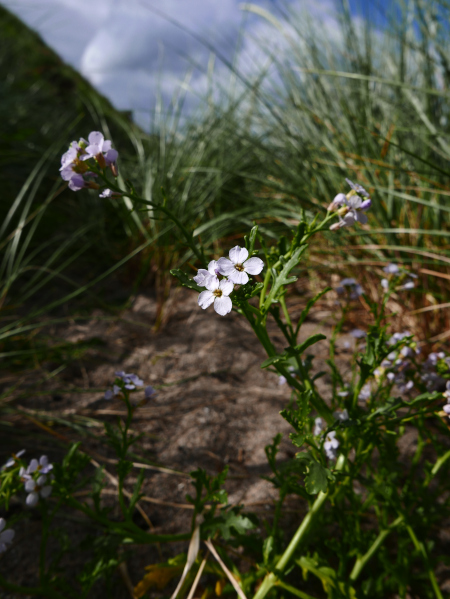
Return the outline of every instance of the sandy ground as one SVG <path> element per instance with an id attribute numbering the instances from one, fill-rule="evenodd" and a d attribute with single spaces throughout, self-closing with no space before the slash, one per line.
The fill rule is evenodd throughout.
<path id="1" fill-rule="evenodd" d="M 60 423 L 62 418 L 73 425 L 89 423 L 91 436 L 84 436 L 82 448 L 96 460 L 92 468 L 102 465 L 113 478 L 114 472 L 113 454 L 105 447 L 102 431 L 102 421 L 112 421 L 125 412 L 120 400 L 106 401 L 102 391 L 111 385 L 116 369 L 136 373 L 148 384 L 159 386 L 157 395 L 135 413 L 132 430 L 145 433 L 137 451 L 141 458 L 159 465 L 146 467 L 141 506 L 156 532 L 183 532 L 189 530 L 191 510 L 185 499 L 186 492 L 193 492 L 187 473 L 199 467 L 211 473 L 219 472 L 228 464 L 230 474 L 227 487 L 231 504 L 243 504 L 262 518 L 270 517 L 276 492 L 261 476 L 270 474 L 263 449 L 279 431 L 284 434 L 279 459 L 284 460 L 296 452 L 288 438 L 290 427 L 279 414 L 289 401 L 290 391 L 287 385 L 280 386 L 277 375 L 261 369 L 260 365 L 266 356 L 255 340 L 253 332 L 245 320 L 236 313 L 221 318 L 210 308 L 204 312 L 196 305 L 196 294 L 179 289 L 171 307 L 171 318 L 159 333 L 152 330 L 156 312 L 155 301 L 148 297 L 139 296 L 130 310 L 118 319 L 104 319 L 104 314 L 96 312 L 90 322 L 74 322 L 63 328 L 50 331 L 52 336 L 74 342 L 97 338 L 102 343 L 89 350 L 77 361 L 44 384 L 45 394 L 35 396 L 28 380 L 22 382 L 30 391 L 27 397 L 18 398 L 15 405 L 23 410 L 27 416 L 11 416 L 10 421 L 15 428 L 0 444 L 3 454 L 26 447 L 29 458 L 45 453 L 54 461 L 62 459 L 64 444 L 56 445 L 51 434 L 43 433 L 35 441 L 21 432 L 40 431 L 38 422 L 68 441 L 79 439 L 78 431 Z M 0 572 L 12 572 L 15 583 L 29 585 L 35 583 L 41 521 L 36 511 L 30 518 L 16 526 L 17 534 L 13 545 L 0 561 Z M 330 337 L 332 321 L 332 304 L 323 303 L 313 313 L 302 329 L 302 339 L 319 331 Z M 144 567 L 161 559 L 154 548 L 141 547 L 128 562 L 128 576 L 135 585 L 144 574 Z M 348 367 L 355 341 L 349 334 L 343 334 L 338 343 L 338 359 L 344 368 Z M 293 497 L 287 503 L 285 526 L 295 528 L 305 507 Z M 83 518 L 72 514 L 64 522 L 73 540 L 81 539 Z M 315 370 L 324 370 L 326 344 L 322 342 L 315 347 Z M 131 596 L 121 580 L 114 588 L 113 598 L 120 599 Z M 110 477 L 104 499 L 113 501 L 117 486 Z M 285 345 L 280 333 L 273 329 L 272 337 L 280 349 Z M 327 376 L 319 381 L 325 396 L 329 380 Z M 137 467 L 129 478 L 130 490 L 138 472 Z M 163 548 L 163 557 L 169 557 L 173 548 Z M 307 300 L 296 298 L 298 311 Z M 41 365 L 46 372 L 59 365 Z M 31 422 L 37 409 L 42 416 Z M 19 510 L 23 504 L 12 505 L 12 511 Z M 16 597 L 11 594 L 3 594 L 4 599 Z M 83 390 L 68 392 L 75 387 Z"/>

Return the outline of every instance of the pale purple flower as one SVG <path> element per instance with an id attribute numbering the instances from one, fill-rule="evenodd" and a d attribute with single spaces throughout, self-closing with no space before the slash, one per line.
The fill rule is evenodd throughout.
<path id="1" fill-rule="evenodd" d="M 381 285 L 384 290 L 387 291 L 389 288 L 389 281 L 385 278 L 384 277 L 381 281 Z"/>
<path id="2" fill-rule="evenodd" d="M 343 422 L 349 420 L 349 417 L 347 409 L 345 409 L 341 411 L 336 411 L 332 414 L 336 421 L 337 420 Z"/>
<path id="3" fill-rule="evenodd" d="M 145 389 L 144 394 L 145 392 L 145 398 L 148 399 L 149 399 L 155 395 L 156 393 L 155 389 L 151 386 L 147 386 Z"/>
<path id="4" fill-rule="evenodd" d="M 241 248 L 236 246 L 229 251 L 229 259 L 224 257 L 218 260 L 218 267 L 220 274 L 228 277 L 230 281 L 236 284 L 243 285 L 247 283 L 249 279 L 248 274 L 253 275 L 257 275 L 263 270 L 264 264 L 260 258 L 256 257 L 248 258 L 248 250 L 245 248 Z"/>
<path id="5" fill-rule="evenodd" d="M 75 173 L 69 178 L 71 179 L 65 179 L 63 175 L 63 180 L 67 180 L 69 181 L 68 185 L 71 190 L 74 191 L 78 191 L 82 189 L 87 186 L 87 183 L 81 174 Z"/>
<path id="6" fill-rule="evenodd" d="M 408 279 L 405 284 L 404 284 L 398 289 L 408 290 L 413 289 L 415 286 L 415 284 L 413 280 L 412 279 Z"/>
<path id="7" fill-rule="evenodd" d="M 390 346 L 402 340 L 406 337 L 411 336 L 411 332 L 405 331 L 403 332 L 394 333 L 387 342 Z M 388 356 L 389 360 L 393 358 L 389 358 L 390 353 Z"/>
<path id="8" fill-rule="evenodd" d="M 314 436 L 318 436 L 322 433 L 323 429 L 323 425 L 322 420 L 320 417 L 316 417 L 314 423 L 315 423 L 313 433 Z"/>
<path id="9" fill-rule="evenodd" d="M 43 498 L 46 498 L 50 496 L 52 491 L 52 487 L 46 484 L 47 482 L 47 477 L 44 475 L 40 475 L 37 480 L 30 479 L 25 482 L 25 490 L 28 494 L 26 500 L 26 504 L 31 507 L 36 506 L 39 500 L 39 496 Z"/>
<path id="10" fill-rule="evenodd" d="M 232 282 L 226 279 L 219 281 L 213 278 L 205 284 L 207 290 L 200 293 L 198 300 L 199 306 L 205 309 L 213 303 L 214 303 L 214 309 L 218 314 L 223 316 L 229 313 L 232 309 L 232 300 L 228 297 L 233 290 L 234 286 Z"/>
<path id="11" fill-rule="evenodd" d="M 90 133 L 88 137 L 89 143 L 85 149 L 85 154 L 82 155 L 81 160 L 87 160 L 91 158 L 95 158 L 100 161 L 104 159 L 106 164 L 109 165 L 115 163 L 118 157 L 118 152 L 114 149 L 111 148 L 111 140 L 105 140 L 102 133 L 94 131 Z"/>
<path id="12" fill-rule="evenodd" d="M 278 385 L 282 386 L 282 385 L 286 384 L 287 380 L 285 376 L 281 375 L 278 378 Z"/>
<path id="13" fill-rule="evenodd" d="M 106 189 L 102 191 L 99 195 L 100 198 L 116 198 L 121 197 L 124 195 L 123 194 L 110 190 L 112 189 L 107 188 Z"/>
<path id="14" fill-rule="evenodd" d="M 369 384 L 365 384 L 361 389 L 358 396 L 358 399 L 362 401 L 368 401 L 371 397 L 371 388 Z"/>
<path id="15" fill-rule="evenodd" d="M 345 180 L 351 188 L 353 190 L 357 193 L 359 193 L 369 199 L 370 195 L 360 184 L 356 184 L 347 178 Z"/>
<path id="16" fill-rule="evenodd" d="M 332 211 L 335 210 L 340 207 L 346 203 L 347 199 L 346 195 L 342 193 L 338 193 L 328 207 L 328 211 Z"/>
<path id="17" fill-rule="evenodd" d="M 7 545 L 11 543 L 15 535 L 14 530 L 10 529 L 5 530 L 6 522 L 3 518 L 0 518 L 0 554 L 4 553 L 8 549 Z"/>
<path id="18" fill-rule="evenodd" d="M 205 287 L 207 282 L 214 278 L 218 280 L 218 276 L 220 273 L 218 267 L 218 262 L 215 260 L 211 260 L 208 265 L 208 269 L 198 269 L 197 275 L 193 279 L 197 284 L 197 285 L 201 287 Z"/>
<path id="19" fill-rule="evenodd" d="M 327 435 L 323 446 L 328 459 L 332 460 L 336 459 L 337 455 L 337 450 L 339 446 L 339 441 L 335 437 L 337 432 L 334 431 L 330 431 Z"/>
<path id="20" fill-rule="evenodd" d="M 344 205 L 338 210 L 339 222 L 333 224 L 329 229 L 333 231 L 344 227 L 351 226 L 358 222 L 361 224 L 366 224 L 368 219 L 365 213 L 371 206 L 371 199 L 362 200 L 358 195 L 354 195 L 347 199 Z"/>
<path id="21" fill-rule="evenodd" d="M 355 279 L 351 278 L 344 278 L 339 284 L 336 290 L 338 294 L 342 294 L 346 291 L 349 295 L 349 299 L 356 299 L 364 293 L 362 287 L 357 283 Z"/>
<path id="22" fill-rule="evenodd" d="M 32 474 L 37 471 L 43 474 L 47 474 L 53 469 L 53 465 L 48 461 L 48 456 L 42 455 L 39 461 L 36 459 L 32 459 L 27 469 L 27 474 Z"/>
<path id="23" fill-rule="evenodd" d="M 124 383 L 125 388 L 128 390 L 133 390 L 137 387 L 141 387 L 144 385 L 144 381 L 135 374 L 131 373 L 126 373 L 123 371 L 116 371 L 115 374 L 118 378 L 121 378 Z M 113 388 L 114 395 L 117 395 L 121 390 L 116 384 Z"/>
<path id="24" fill-rule="evenodd" d="M 2 467 L 1 470 L 3 470 L 11 467 L 15 465 L 19 458 L 24 454 L 26 450 L 21 450 L 15 454 L 12 454 L 12 455 Z"/>
<path id="25" fill-rule="evenodd" d="M 357 339 L 359 339 L 363 338 L 367 336 L 367 333 L 364 331 L 360 329 L 352 329 L 354 330 L 350 331 L 350 335 Z"/>
<path id="26" fill-rule="evenodd" d="M 400 269 L 398 265 L 394 263 L 390 263 L 382 269 L 387 274 L 396 275 L 400 273 Z"/>

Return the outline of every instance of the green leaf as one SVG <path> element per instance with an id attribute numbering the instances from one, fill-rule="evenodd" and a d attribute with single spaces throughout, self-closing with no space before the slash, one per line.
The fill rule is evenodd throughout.
<path id="1" fill-rule="evenodd" d="M 219 530 L 224 540 L 229 540 L 232 535 L 244 535 L 247 531 L 255 528 L 254 522 L 248 517 L 238 513 L 233 508 L 232 510 L 224 511 L 218 517 L 213 519 L 208 525 L 208 529 L 212 531 Z"/>
<path id="2" fill-rule="evenodd" d="M 311 336 L 306 340 L 302 343 L 294 347 L 285 348 L 285 351 L 281 354 L 277 354 L 268 358 L 261 364 L 261 368 L 266 368 L 271 365 L 275 364 L 279 362 L 286 361 L 290 358 L 299 355 L 304 352 L 307 348 L 321 340 L 326 339 L 326 336 L 322 334 L 316 334 Z"/>
<path id="3" fill-rule="evenodd" d="M 268 564 L 270 560 L 270 557 L 273 551 L 274 547 L 274 538 L 273 536 L 269 536 L 264 540 L 263 547 L 263 559 L 265 564 Z"/>
<path id="4" fill-rule="evenodd" d="M 251 229 L 249 237 L 245 236 L 244 235 L 245 245 L 249 253 L 250 258 L 253 254 L 255 242 L 257 235 L 258 230 L 258 226 L 256 225 Z"/>
<path id="5" fill-rule="evenodd" d="M 290 272 L 299 262 L 301 256 L 308 246 L 304 245 L 296 249 L 289 260 L 284 265 L 282 270 L 278 275 L 274 273 L 274 280 L 270 291 L 264 303 L 263 308 L 264 313 L 268 311 L 272 303 L 277 297 L 282 287 L 291 283 L 297 280 L 297 278 L 288 276 Z"/>
<path id="6" fill-rule="evenodd" d="M 179 269 L 171 269 L 170 274 L 178 279 L 182 286 L 192 289 L 199 292 L 204 291 L 197 284 L 184 273 Z"/>
<path id="7" fill-rule="evenodd" d="M 308 472 L 305 478 L 305 485 L 306 491 L 310 494 L 316 494 L 321 491 L 325 493 L 328 487 L 328 470 L 324 467 L 311 456 L 311 454 L 304 452 L 296 454 L 296 459 L 305 461 Z"/>

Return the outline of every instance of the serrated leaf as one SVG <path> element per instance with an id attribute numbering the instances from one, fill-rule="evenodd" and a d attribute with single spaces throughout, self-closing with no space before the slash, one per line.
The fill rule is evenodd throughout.
<path id="1" fill-rule="evenodd" d="M 218 530 L 221 534 L 224 540 L 229 540 L 233 534 L 242 535 L 247 531 L 255 528 L 255 524 L 247 516 L 237 513 L 233 510 L 223 511 L 218 517 L 213 519 L 208 525 L 208 529 L 214 531 Z"/>
<path id="2" fill-rule="evenodd" d="M 170 274 L 178 279 L 182 286 L 189 288 L 199 292 L 201 292 L 205 289 L 199 287 L 195 282 L 179 269 L 171 269 Z"/>
<path id="3" fill-rule="evenodd" d="M 320 492 L 326 492 L 328 487 L 328 475 L 327 477 L 328 470 L 325 468 L 311 456 L 311 454 L 304 452 L 296 454 L 296 459 L 305 461 L 308 472 L 305 478 L 305 485 L 306 491 L 310 494 L 316 494 Z"/>

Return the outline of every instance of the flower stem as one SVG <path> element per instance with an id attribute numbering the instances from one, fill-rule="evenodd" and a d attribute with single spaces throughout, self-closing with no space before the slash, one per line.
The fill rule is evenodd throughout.
<path id="1" fill-rule="evenodd" d="M 314 521 L 315 516 L 319 513 L 326 500 L 329 495 L 329 490 L 326 493 L 320 492 L 317 497 L 308 513 L 307 513 L 283 554 L 276 564 L 274 571 L 270 573 L 266 576 L 253 599 L 263 599 L 273 587 L 280 583 L 278 576 L 283 573 L 291 560 L 295 552 Z M 335 471 L 342 471 L 346 462 L 345 456 L 342 453 L 337 460 Z"/>
<path id="2" fill-rule="evenodd" d="M 376 552 L 393 529 L 400 524 L 404 520 L 404 516 L 399 516 L 389 527 L 381 531 L 369 549 L 364 555 L 357 558 L 350 576 L 351 582 L 356 581 L 361 572 L 367 563 Z"/>
<path id="3" fill-rule="evenodd" d="M 424 543 L 418 540 L 416 535 L 414 531 L 410 525 L 407 525 L 406 528 L 417 551 L 421 553 L 427 573 L 429 578 L 436 597 L 436 599 L 443 599 L 443 596 L 439 588 L 434 572 L 429 564 L 429 560 L 427 552 Z"/>

